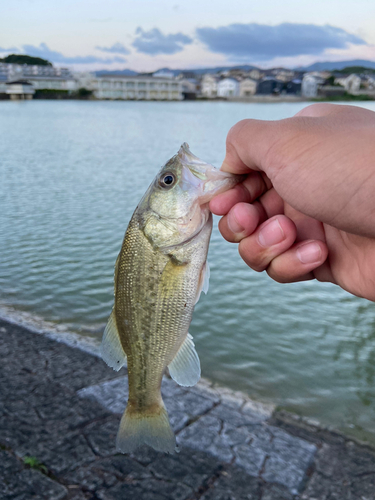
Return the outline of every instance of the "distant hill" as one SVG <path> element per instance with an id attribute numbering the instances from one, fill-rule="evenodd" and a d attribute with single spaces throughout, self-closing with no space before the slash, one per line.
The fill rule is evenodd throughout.
<path id="1" fill-rule="evenodd" d="M 138 73 L 132 70 L 128 69 L 123 69 L 125 70 L 103 70 L 97 71 L 95 72 L 96 76 L 114 75 L 119 76 L 123 75 L 124 76 L 128 76 L 137 75 Z"/>
<path id="2" fill-rule="evenodd" d="M 47 60 L 38 57 L 34 57 L 26 55 L 16 54 L 11 54 L 1 59 L 0 58 L 0 62 L 8 63 L 21 64 L 33 65 L 46 66 L 52 66 L 52 63 Z"/>
<path id="3" fill-rule="evenodd" d="M 316 71 L 321 71 L 325 70 L 332 71 L 342 70 L 346 68 L 352 68 L 357 70 L 351 72 L 359 72 L 359 68 L 365 69 L 366 68 L 375 70 L 375 61 L 363 60 L 353 60 L 329 62 L 318 62 L 309 66 L 294 68 L 295 71 L 305 72 Z M 223 66 L 215 67 L 180 69 L 161 68 L 157 71 L 167 71 L 171 72 L 176 76 L 182 72 L 194 73 L 197 75 L 201 75 L 207 73 L 215 73 L 237 69 L 245 71 L 250 71 L 253 69 L 259 69 L 264 72 L 268 73 L 271 68 L 265 70 L 252 65 L 234 65 L 232 66 Z M 114 75 L 121 75 L 126 76 L 140 74 L 130 69 L 125 69 L 123 70 L 101 70 L 96 72 L 96 76 L 104 76 L 109 74 Z"/>
<path id="4" fill-rule="evenodd" d="M 346 67 L 341 70 L 335 70 L 335 73 L 350 74 L 354 74 L 352 73 L 359 74 L 365 74 L 363 73 L 371 74 L 375 73 L 375 68 L 372 68 L 360 66 L 350 66 Z"/>
<path id="5" fill-rule="evenodd" d="M 224 66 L 216 67 L 202 68 L 182 69 L 178 69 L 162 68 L 158 71 L 164 70 L 173 72 L 175 76 L 176 76 L 182 72 L 192 72 L 197 74 L 214 73 L 236 69 L 239 69 L 245 71 L 249 71 L 253 69 L 259 69 L 255 66 L 249 65 L 237 65 L 233 66 Z"/>
<path id="6" fill-rule="evenodd" d="M 322 71 L 326 70 L 330 71 L 337 70 L 341 70 L 347 67 L 362 67 L 366 68 L 375 69 L 375 61 L 363 60 L 357 59 L 359 60 L 353 60 L 330 62 L 318 62 L 313 64 L 309 66 L 300 68 L 300 67 L 296 68 L 297 70 L 310 72 L 313 71 Z"/>
<path id="7" fill-rule="evenodd" d="M 180 69 L 161 68 L 156 71 L 167 71 L 171 72 L 176 76 L 182 72 L 192 72 L 198 75 L 208 73 L 216 73 L 222 71 L 227 71 L 233 69 L 240 69 L 245 71 L 249 71 L 253 69 L 260 69 L 255 66 L 249 65 L 237 65 L 233 66 L 225 66 L 210 68 Z M 95 71 L 97 76 L 103 76 L 107 74 L 116 75 L 136 75 L 140 73 L 138 73 L 128 69 L 114 71 L 106 70 Z"/>

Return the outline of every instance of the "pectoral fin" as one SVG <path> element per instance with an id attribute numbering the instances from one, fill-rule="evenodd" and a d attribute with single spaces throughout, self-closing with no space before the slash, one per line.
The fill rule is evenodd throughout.
<path id="1" fill-rule="evenodd" d="M 106 362 L 108 366 L 112 367 L 114 370 L 119 371 L 121 367 L 125 364 L 126 359 L 126 355 L 123 349 L 120 339 L 117 327 L 115 315 L 113 310 L 108 320 L 103 336 L 101 346 L 101 351 L 102 359 Z"/>
<path id="2" fill-rule="evenodd" d="M 188 333 L 186 338 L 173 360 L 168 366 L 170 375 L 180 386 L 192 386 L 197 383 L 201 375 L 200 362 L 198 355 L 196 351 L 192 336 Z"/>
<path id="3" fill-rule="evenodd" d="M 206 294 L 207 294 L 209 287 L 210 268 L 209 267 L 208 261 L 206 261 L 203 266 L 201 271 L 198 288 L 196 298 L 195 304 L 197 303 L 199 299 L 202 292 L 202 291 Z"/>

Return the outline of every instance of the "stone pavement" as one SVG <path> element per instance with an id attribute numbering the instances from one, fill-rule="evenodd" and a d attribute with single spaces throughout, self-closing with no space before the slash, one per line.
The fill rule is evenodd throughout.
<path id="1" fill-rule="evenodd" d="M 115 439 L 120 418 L 126 403 L 127 391 L 126 369 L 117 373 L 110 369 L 96 356 L 0 319 L 0 499 L 19 500 L 36 499 L 67 500 L 197 500 L 375 500 L 375 450 L 360 445 L 338 434 L 322 429 L 290 415 L 252 401 L 242 394 L 213 387 L 203 380 L 195 388 L 182 388 L 166 377 L 163 383 L 162 392 L 181 452 L 173 455 L 159 453 L 146 447 L 131 455 L 121 455 L 115 451 Z"/>

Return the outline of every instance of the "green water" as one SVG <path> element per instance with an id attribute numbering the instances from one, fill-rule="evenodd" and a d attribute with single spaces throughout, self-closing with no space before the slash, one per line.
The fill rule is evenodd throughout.
<path id="1" fill-rule="evenodd" d="M 0 101 L 0 305 L 10 306 L 87 335 L 99 337 L 112 306 L 113 267 L 130 216 L 159 167 L 176 152 L 182 142 L 187 141 L 196 155 L 218 166 L 224 156 L 226 135 L 231 125 L 243 118 L 277 119 L 290 116 L 306 105 L 302 103 L 258 104 L 195 102 L 170 103 L 122 102 L 68 102 L 50 101 L 18 102 Z M 363 439 L 375 440 L 375 304 L 352 296 L 333 285 L 312 282 L 283 285 L 275 283 L 266 275 L 253 272 L 239 258 L 236 246 L 225 242 L 214 228 L 209 255 L 211 271 L 210 290 L 197 305 L 191 330 L 201 359 L 203 375 L 223 385 L 245 391 L 253 398 L 280 406 L 320 421 Z M 363 106 L 375 110 L 375 103 L 367 103 Z"/>

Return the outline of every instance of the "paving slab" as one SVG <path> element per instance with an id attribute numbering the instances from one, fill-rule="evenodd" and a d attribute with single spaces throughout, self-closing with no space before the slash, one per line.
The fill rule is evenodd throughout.
<path id="1" fill-rule="evenodd" d="M 164 378 L 162 386 L 162 392 L 172 426 L 178 432 L 177 441 L 180 447 L 188 447 L 208 453 L 225 463 L 233 463 L 244 469 L 246 473 L 263 479 L 267 482 L 280 484 L 288 488 L 291 493 L 298 494 L 305 479 L 306 472 L 313 460 L 318 447 L 302 439 L 292 436 L 283 430 L 267 424 L 267 418 L 271 417 L 271 411 L 260 404 L 253 404 L 243 395 L 237 393 L 229 394 L 226 389 L 221 397 L 220 391 L 210 393 L 205 386 L 201 393 L 199 391 L 200 383 L 193 390 L 179 387 L 172 379 Z M 126 406 L 127 394 L 127 377 L 126 376 L 79 390 L 78 393 L 81 397 L 95 400 L 114 413 L 122 414 Z"/>
<path id="2" fill-rule="evenodd" d="M 129 499 L 146 500 L 245 500 L 333 500 L 375 500 L 375 452 L 338 434 L 308 423 L 292 415 L 276 411 L 271 407 L 251 400 L 244 394 L 213 386 L 209 381 L 203 380 L 193 388 L 180 387 L 167 377 L 163 382 L 162 392 L 178 442 L 180 452 L 172 455 L 160 453 L 144 446 L 131 455 L 120 455 L 115 448 L 115 439 L 121 415 L 126 405 L 127 395 L 126 369 L 117 373 L 110 369 L 94 354 L 0 319 L 0 493 L 0 499 L 103 500 Z M 32 457 L 36 466 L 27 465 L 24 457 Z"/>

